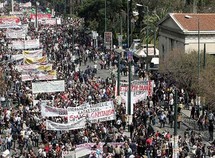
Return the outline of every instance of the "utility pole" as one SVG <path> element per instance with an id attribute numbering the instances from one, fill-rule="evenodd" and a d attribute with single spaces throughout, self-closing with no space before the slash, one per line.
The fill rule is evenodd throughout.
<path id="1" fill-rule="evenodd" d="M 106 22 L 107 18 L 107 0 L 105 0 L 105 33 L 107 30 L 107 20 Z"/>
<path id="2" fill-rule="evenodd" d="M 66 11 L 67 7 L 66 9 L 67 5 L 67 0 L 64 0 L 64 16 L 66 16 Z"/>
<path id="3" fill-rule="evenodd" d="M 130 2 L 129 4 L 130 0 L 127 0 L 127 48 L 131 47 L 130 46 L 130 20 L 129 22 L 130 18 L 129 12 L 130 13 L 129 9 L 131 8 L 129 6 Z"/>
<path id="4" fill-rule="evenodd" d="M 203 65 L 204 70 L 206 66 L 206 44 L 204 42 L 204 54 Z"/>
<path id="5" fill-rule="evenodd" d="M 12 10 L 11 10 L 13 14 L 14 10 L 14 0 L 11 0 L 11 2 Z"/>
<path id="6" fill-rule="evenodd" d="M 36 25 L 35 23 L 36 31 L 38 28 L 38 7 L 37 9 L 38 5 L 37 7 L 37 1 L 35 1 L 35 6 L 36 16 L 35 21 Z"/>
<path id="7" fill-rule="evenodd" d="M 116 52 L 118 53 L 118 65 L 117 78 L 117 96 L 120 96 L 120 53 Z"/>
<path id="8" fill-rule="evenodd" d="M 127 57 L 128 63 L 128 73 L 129 71 L 128 76 L 128 93 L 127 97 L 128 95 L 127 106 L 128 109 L 127 112 L 129 118 L 128 119 L 129 126 L 130 125 L 132 121 L 132 117 L 133 109 L 132 110 L 133 106 L 131 100 L 131 89 L 132 91 L 131 86 L 132 86 L 131 84 L 132 76 L 131 78 L 132 73 L 131 70 L 131 66 L 133 59 L 133 53 L 129 51 L 127 52 L 128 58 Z"/>
<path id="9" fill-rule="evenodd" d="M 192 12 L 195 13 L 197 13 L 197 0 L 193 0 L 193 8 Z"/>
<path id="10" fill-rule="evenodd" d="M 156 56 L 156 26 L 154 29 L 154 56 Z"/>
<path id="11" fill-rule="evenodd" d="M 146 28 L 147 26 L 146 31 L 146 70 L 148 74 L 148 64 L 149 66 L 148 62 L 149 58 L 148 60 L 148 42 L 149 44 L 148 37 L 149 37 L 148 32 L 149 31 L 148 24 L 148 6 L 146 6 L 146 14 L 147 18 L 147 22 L 146 26 L 147 24 Z"/>
<path id="12" fill-rule="evenodd" d="M 178 158 L 178 153 L 179 155 L 178 150 L 178 142 L 177 127 L 178 129 L 177 125 L 178 127 L 177 122 L 178 108 L 178 100 L 177 102 L 178 98 L 177 89 L 175 89 L 175 94 L 174 98 L 175 96 L 174 103 L 174 137 L 173 152 L 173 158 Z"/>

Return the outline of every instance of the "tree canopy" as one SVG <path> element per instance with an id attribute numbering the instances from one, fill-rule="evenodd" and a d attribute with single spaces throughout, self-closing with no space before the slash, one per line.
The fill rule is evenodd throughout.
<path id="1" fill-rule="evenodd" d="M 186 53 L 179 50 L 173 50 L 173 51 L 167 54 L 160 62 L 160 68 L 159 72 L 165 76 L 177 86 L 177 87 L 184 88 L 186 91 L 194 93 L 198 96 L 205 97 L 205 100 L 208 107 L 212 108 L 215 110 L 215 108 L 213 108 L 213 104 L 215 101 L 215 94 L 214 90 L 215 84 L 215 57 L 210 55 L 206 55 L 205 68 L 203 65 L 204 62 L 203 53 L 200 54 L 200 64 L 201 62 L 200 69 L 200 76 L 198 76 L 198 53 L 196 52 Z"/>

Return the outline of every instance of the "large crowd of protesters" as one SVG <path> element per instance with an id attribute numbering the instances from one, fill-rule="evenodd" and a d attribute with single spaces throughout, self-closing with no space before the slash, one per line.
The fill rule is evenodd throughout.
<path id="1" fill-rule="evenodd" d="M 97 75 L 97 71 L 105 69 L 117 68 L 118 62 L 118 53 L 112 50 L 101 51 L 91 46 L 91 42 L 90 37 L 79 30 L 79 25 L 83 25 L 80 20 L 69 19 L 62 22 L 62 25 L 46 26 L 39 24 L 39 28 L 35 29 L 34 25 L 29 22 L 28 35 L 31 39 L 39 38 L 43 49 L 47 55 L 49 61 L 57 71 L 57 78 L 65 80 L 66 86 L 65 92 L 51 93 L 40 93 L 34 96 L 31 91 L 31 82 L 37 81 L 25 82 L 21 80 L 20 74 L 16 69 L 17 61 L 11 60 L 11 55 L 19 52 L 8 47 L 9 40 L 5 38 L 5 29 L 1 29 L 1 73 L 5 84 L 1 83 L 2 89 L 6 92 L 1 94 L 0 121 L 0 142 L 1 152 L 8 150 L 13 153 L 11 157 L 20 158 L 57 158 L 62 156 L 62 151 L 74 151 L 78 145 L 86 143 L 96 143 L 91 147 L 92 151 L 88 157 L 93 158 L 101 157 L 108 158 L 137 158 L 141 157 L 156 158 L 166 158 L 173 157 L 174 137 L 171 133 L 165 130 L 161 131 L 154 130 L 154 125 L 159 125 L 160 129 L 165 129 L 165 125 L 173 129 L 174 123 L 174 91 L 178 90 L 178 97 L 179 103 L 191 108 L 191 118 L 198 120 L 201 129 L 207 128 L 210 132 L 210 141 L 213 142 L 213 129 L 214 117 L 212 112 L 206 111 L 202 116 L 199 111 L 199 107 L 192 102 L 188 100 L 183 90 L 176 87 L 158 73 L 152 73 L 146 72 L 138 63 L 135 71 L 139 76 L 139 80 L 143 80 L 147 77 L 155 82 L 153 95 L 145 100 L 139 102 L 134 105 L 134 112 L 131 124 L 128 124 L 128 118 L 125 107 L 125 103 L 116 104 L 114 87 L 116 82 L 116 76 L 112 75 L 106 78 Z M 93 104 L 111 100 L 115 101 L 116 119 L 112 121 L 93 123 L 87 122 L 85 129 L 80 129 L 68 131 L 54 131 L 46 130 L 45 119 L 41 117 L 40 108 L 40 104 L 33 105 L 33 99 L 38 100 L 49 100 L 54 102 L 53 106 L 63 108 L 78 106 L 84 103 L 89 102 Z M 206 145 L 200 133 L 187 128 L 183 135 L 179 135 L 178 139 L 178 154 L 180 158 L 191 157 L 201 158 L 207 156 L 212 158 L 215 154 L 215 144 Z M 126 55 L 120 62 L 120 70 L 122 75 L 128 75 L 128 67 Z M 178 106 L 177 126 L 179 129 L 183 120 L 181 113 L 182 107 Z M 55 117 L 51 119 L 57 122 L 65 122 L 66 118 Z M 125 134 L 126 129 L 130 132 L 129 136 Z M 85 65 L 86 69 L 80 69 L 81 65 Z M 75 30 L 70 30 L 72 25 Z M 101 148 L 100 143 L 104 143 Z M 195 96 L 190 95 L 191 98 Z"/>

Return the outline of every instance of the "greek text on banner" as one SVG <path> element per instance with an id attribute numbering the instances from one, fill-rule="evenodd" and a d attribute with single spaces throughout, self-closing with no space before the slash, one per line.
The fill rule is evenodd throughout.
<path id="1" fill-rule="evenodd" d="M 53 92 L 58 92 L 65 91 L 65 81 L 63 80 L 56 80 L 58 81 L 54 81 L 34 82 L 32 84 L 32 92 L 35 93 L 43 93 L 48 92 L 46 93 Z"/>
<path id="2" fill-rule="evenodd" d="M 41 113 L 42 117 L 56 117 L 63 116 L 67 116 L 67 109 L 54 107 L 46 105 L 47 103 L 48 102 L 43 102 L 40 104 L 41 108 Z"/>

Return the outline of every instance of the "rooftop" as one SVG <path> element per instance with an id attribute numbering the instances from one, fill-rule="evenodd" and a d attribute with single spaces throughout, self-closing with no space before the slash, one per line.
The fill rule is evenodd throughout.
<path id="1" fill-rule="evenodd" d="M 200 13 L 202 14 L 194 13 L 171 13 L 171 15 L 178 24 L 180 26 L 184 29 L 190 31 L 197 31 L 198 29 L 198 20 L 199 22 L 199 27 L 200 31 L 215 31 L 215 14 L 213 13 Z"/>

